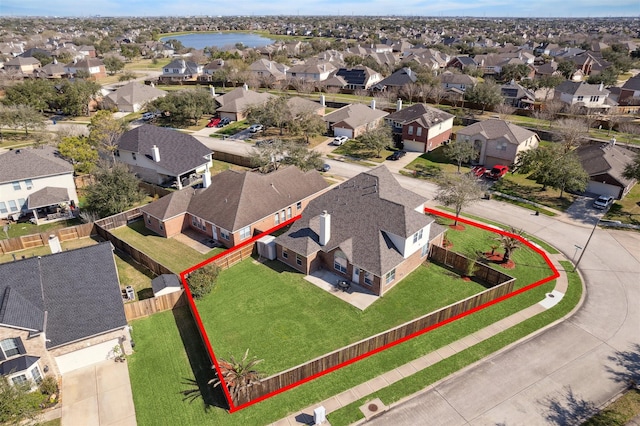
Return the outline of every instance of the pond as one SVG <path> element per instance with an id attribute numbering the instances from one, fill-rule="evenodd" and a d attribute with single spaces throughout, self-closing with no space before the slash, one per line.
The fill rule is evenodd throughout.
<path id="1" fill-rule="evenodd" d="M 162 37 L 160 40 L 165 41 L 172 39 L 178 40 L 186 47 L 191 47 L 197 49 L 214 46 L 221 50 L 226 50 L 234 48 L 237 43 L 241 43 L 247 47 L 262 47 L 273 43 L 274 40 L 255 34 L 247 33 L 193 33 L 182 35 Z"/>

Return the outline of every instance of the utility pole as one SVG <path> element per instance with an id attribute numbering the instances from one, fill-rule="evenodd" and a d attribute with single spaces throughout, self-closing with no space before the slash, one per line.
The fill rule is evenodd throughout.
<path id="1" fill-rule="evenodd" d="M 574 266 L 573 272 L 575 272 L 584 254 L 585 253 L 589 243 L 600 221 L 600 217 L 599 219 L 598 217 L 591 232 L 577 261 Z"/>

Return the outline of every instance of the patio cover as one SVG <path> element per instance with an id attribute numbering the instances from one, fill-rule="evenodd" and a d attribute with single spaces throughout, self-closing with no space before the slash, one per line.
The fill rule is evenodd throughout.
<path id="1" fill-rule="evenodd" d="M 67 188 L 51 187 L 46 187 L 29 195 L 27 203 L 27 207 L 29 210 L 56 205 L 63 202 L 68 203 L 70 199 Z"/>

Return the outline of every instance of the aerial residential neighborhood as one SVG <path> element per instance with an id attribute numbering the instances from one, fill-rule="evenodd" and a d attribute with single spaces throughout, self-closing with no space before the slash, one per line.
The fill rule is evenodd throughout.
<path id="1" fill-rule="evenodd" d="M 634 9 L 612 4 L 606 18 L 583 4 L 580 12 L 534 19 L 514 2 L 512 18 L 488 5 L 436 13 L 399 7 L 394 16 L 376 1 L 360 16 L 335 3 L 336 10 L 274 12 L 284 4 L 258 5 L 250 12 L 214 12 L 201 5 L 195 16 L 182 16 L 162 2 L 149 6 L 153 13 L 117 1 L 85 12 L 10 2 L 0 8 L 0 283 L 0 424 L 89 425 L 296 425 L 635 424 L 639 422 L 640 286 L 640 22 Z"/>

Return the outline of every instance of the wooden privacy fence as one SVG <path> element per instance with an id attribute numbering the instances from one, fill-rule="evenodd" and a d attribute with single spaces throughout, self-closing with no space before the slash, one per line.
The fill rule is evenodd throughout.
<path id="1" fill-rule="evenodd" d="M 142 216 L 142 214 L 139 208 L 135 208 L 130 210 L 114 215 L 98 220 L 95 223 L 98 227 L 107 230 L 114 229 L 127 224 L 131 221 L 135 220 Z"/>
<path id="2" fill-rule="evenodd" d="M 47 246 L 50 235 L 56 235 L 61 242 L 88 237 L 94 233 L 94 223 L 88 223 L 42 233 L 0 240 L 0 254 L 4 254 L 36 247 Z"/>
<path id="3" fill-rule="evenodd" d="M 439 246 L 433 245 L 430 250 L 429 256 L 429 260 L 449 267 L 464 274 L 469 273 L 469 262 L 475 262 L 472 268 L 473 272 L 473 276 L 484 283 L 486 287 L 492 287 L 514 278 L 490 267 L 485 264 L 477 262 L 462 255 Z"/>
<path id="4" fill-rule="evenodd" d="M 249 157 L 216 150 L 213 154 L 213 159 L 214 159 L 241 166 L 252 168 L 251 160 Z"/>
<path id="5" fill-rule="evenodd" d="M 139 181 L 138 185 L 145 193 L 152 197 L 158 196 L 159 197 L 163 197 L 173 192 L 173 191 L 147 182 Z"/>
<path id="6" fill-rule="evenodd" d="M 124 310 L 127 321 L 151 315 L 155 313 L 172 309 L 175 307 L 183 306 L 187 304 L 187 300 L 183 290 L 171 293 L 164 295 L 129 303 L 124 304 Z"/>
<path id="7" fill-rule="evenodd" d="M 253 242 L 239 249 L 222 256 L 218 258 L 211 263 L 213 263 L 222 269 L 227 269 L 245 259 L 250 258 L 254 250 L 256 244 L 257 243 Z"/>
<path id="8" fill-rule="evenodd" d="M 501 274 L 506 280 L 482 292 L 393 328 L 319 357 L 315 359 L 264 379 L 259 386 L 252 386 L 248 395 L 240 396 L 241 400 L 234 401 L 234 405 L 240 405 L 298 382 L 319 373 L 377 349 L 429 327 L 447 320 L 512 292 L 515 279 L 505 274 Z"/>

